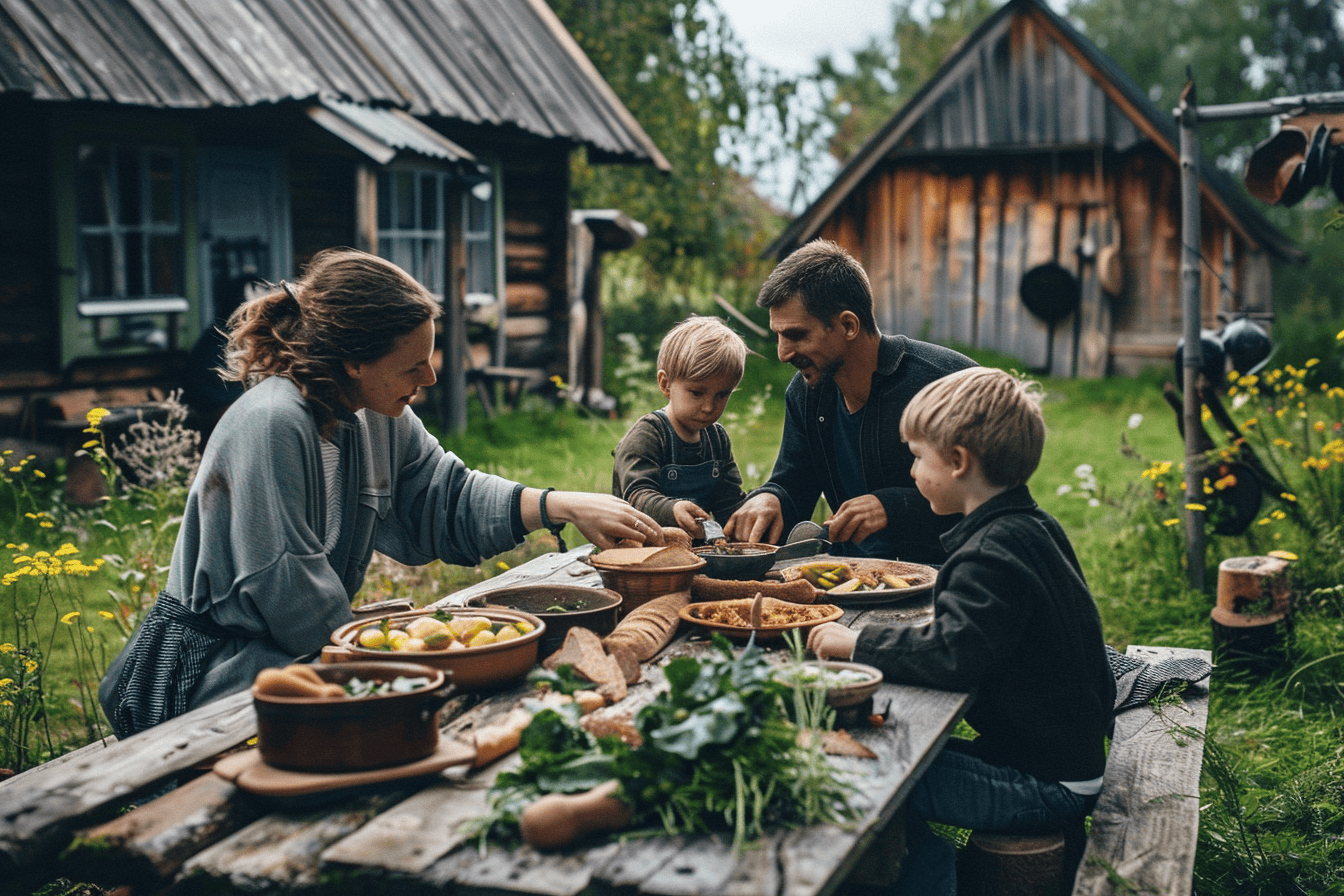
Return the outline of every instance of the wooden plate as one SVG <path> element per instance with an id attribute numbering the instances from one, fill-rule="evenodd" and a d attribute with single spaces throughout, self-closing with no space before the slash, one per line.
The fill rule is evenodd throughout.
<path id="1" fill-rule="evenodd" d="M 826 699 L 827 704 L 836 708 L 856 705 L 874 694 L 883 682 L 883 673 L 878 669 L 870 665 L 845 661 L 830 661 L 808 660 L 801 664 L 804 668 L 859 673 L 866 676 L 864 679 L 840 684 L 827 690 Z M 791 683 L 787 675 L 782 675 L 780 680 Z M 784 668 L 789 669 L 789 663 Z"/>
<path id="2" fill-rule="evenodd" d="M 911 583 L 909 588 L 849 592 L 836 594 L 820 588 L 815 589 L 818 599 L 825 598 L 828 602 L 843 606 L 871 606 L 903 601 L 932 590 L 937 576 L 937 570 L 927 565 L 872 558 L 843 557 L 827 555 L 821 555 L 781 564 L 777 571 L 787 582 L 790 576 L 789 569 L 806 563 L 831 561 L 844 563 L 857 573 L 869 573 L 879 576 L 887 572 L 900 577 Z"/>
<path id="3" fill-rule="evenodd" d="M 324 773 L 291 771 L 270 766 L 261 759 L 259 750 L 251 749 L 232 754 L 218 761 L 213 768 L 214 773 L 244 790 L 260 795 L 290 797 L 333 791 L 433 774 L 455 765 L 469 764 L 476 758 L 475 748 L 454 740 L 442 739 L 434 753 L 424 759 L 391 767 L 361 771 Z"/>
<path id="4" fill-rule="evenodd" d="M 782 637 L 786 631 L 801 629 L 804 634 L 816 625 L 841 619 L 844 612 L 840 607 L 827 604 L 800 604 L 763 597 L 762 606 L 764 624 L 754 629 L 749 622 L 752 599 L 695 602 L 679 610 L 679 616 L 686 621 L 714 631 L 719 631 L 731 638 L 745 640 L 754 633 L 758 642 Z M 787 621 L 771 622 L 772 617 L 778 618 L 782 613 L 794 618 Z M 743 622 L 739 624 L 725 617 L 738 616 Z"/>

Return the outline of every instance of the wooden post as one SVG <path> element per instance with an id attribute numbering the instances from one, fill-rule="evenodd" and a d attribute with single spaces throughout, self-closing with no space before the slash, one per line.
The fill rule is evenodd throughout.
<path id="1" fill-rule="evenodd" d="M 1183 89 L 1177 111 L 1180 127 L 1180 159 L 1182 210 L 1182 300 L 1184 329 L 1183 366 L 1183 413 L 1185 440 L 1186 517 L 1188 584 L 1194 590 L 1203 590 L 1205 553 L 1204 512 L 1189 508 L 1201 506 L 1204 499 L 1201 472 L 1203 465 L 1196 434 L 1201 431 L 1201 407 L 1198 395 L 1198 378 L 1202 363 L 1200 283 L 1200 197 L 1197 132 L 1198 114 L 1193 80 L 1189 80 Z"/>

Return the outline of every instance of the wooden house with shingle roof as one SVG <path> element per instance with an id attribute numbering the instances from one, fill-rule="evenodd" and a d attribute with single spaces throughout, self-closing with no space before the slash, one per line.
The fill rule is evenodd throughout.
<path id="1" fill-rule="evenodd" d="M 291 277 L 318 250 L 338 244 L 368 249 L 396 261 L 446 301 L 445 371 L 490 364 L 561 376 L 573 367 L 565 356 L 576 298 L 571 222 L 568 160 L 578 146 L 594 161 L 668 166 L 667 161 L 542 0 L 0 0 L 0 386 L 0 403 L 35 431 L 43 413 L 31 400 L 79 388 L 99 389 L 136 380 L 169 383 L 186 350 L 238 301 L 240 279 Z M 473 354 L 459 337 L 467 331 L 486 335 Z M 452 413 L 461 414 L 462 376 L 457 381 Z"/>
<path id="2" fill-rule="evenodd" d="M 1172 112 L 1159 110 L 1128 75 L 1042 0 L 1010 0 L 964 40 L 931 79 L 847 163 L 828 187 L 772 244 L 766 253 L 780 258 L 815 237 L 835 240 L 856 255 L 871 276 L 879 325 L 886 331 L 1007 353 L 1034 370 L 1067 376 L 1126 374 L 1158 361 L 1168 363 L 1182 334 L 1179 139 Z M 1271 263 L 1302 260 L 1302 253 L 1258 211 L 1236 183 L 1206 160 L 1201 163 L 1202 308 L 1206 327 L 1243 313 L 1271 319 Z"/>

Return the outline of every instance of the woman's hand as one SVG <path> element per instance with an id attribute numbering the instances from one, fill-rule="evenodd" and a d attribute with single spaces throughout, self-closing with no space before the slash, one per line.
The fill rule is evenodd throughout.
<path id="1" fill-rule="evenodd" d="M 546 510 L 552 523 L 573 523 L 590 542 L 600 548 L 612 548 L 623 539 L 630 539 L 642 544 L 661 531 L 659 525 L 651 518 L 622 499 L 606 494 L 580 492 L 552 491 L 547 495 Z M 540 489 L 524 489 L 521 509 L 524 523 L 530 531 L 541 527 L 540 504 Z"/>
<path id="2" fill-rule="evenodd" d="M 809 633 L 806 646 L 818 659 L 825 660 L 833 659 L 847 661 L 852 659 L 859 632 L 834 621 L 814 627 Z"/>

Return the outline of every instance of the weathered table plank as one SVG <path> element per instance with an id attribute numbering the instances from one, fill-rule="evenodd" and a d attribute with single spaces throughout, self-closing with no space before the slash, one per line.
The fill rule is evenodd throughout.
<path id="1" fill-rule="evenodd" d="M 1207 679 L 1187 694 L 1182 704 L 1143 705 L 1118 713 L 1105 773 L 1105 783 L 1094 812 L 1088 845 L 1075 880 L 1074 896 L 1102 896 L 1116 892 L 1115 874 L 1127 882 L 1125 892 L 1189 896 L 1192 889 L 1191 873 L 1198 836 L 1199 808 L 1199 783 L 1208 708 Z M 1210 659 L 1210 651 L 1177 648 L 1137 651 L 1131 647 L 1129 653 L 1151 662 L 1181 656 Z"/>

